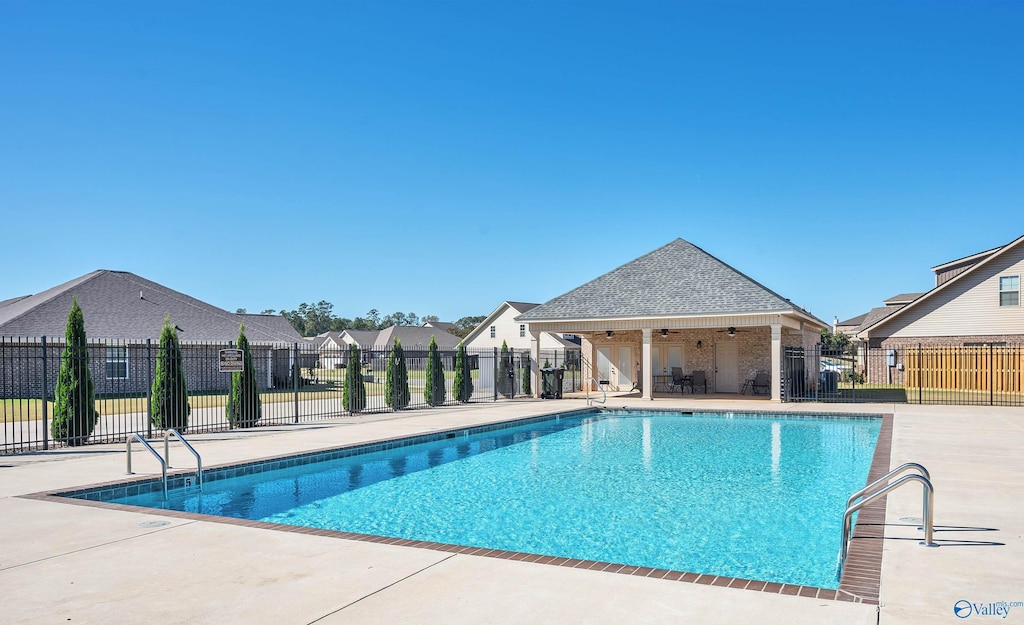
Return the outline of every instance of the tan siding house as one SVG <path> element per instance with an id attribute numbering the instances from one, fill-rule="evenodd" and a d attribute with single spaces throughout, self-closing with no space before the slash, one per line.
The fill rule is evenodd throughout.
<path id="1" fill-rule="evenodd" d="M 933 268 L 936 272 L 937 286 L 892 314 L 859 331 L 857 337 L 874 346 L 895 346 L 941 338 L 947 343 L 1024 342 L 1024 308 L 1020 304 L 1020 278 L 1024 276 L 1024 236 L 1002 247 Z"/>

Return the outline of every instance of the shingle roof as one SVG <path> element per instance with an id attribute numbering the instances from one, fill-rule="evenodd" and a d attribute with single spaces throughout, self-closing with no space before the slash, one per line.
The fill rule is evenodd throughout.
<path id="1" fill-rule="evenodd" d="M 902 306 L 884 306 L 874 308 L 866 314 L 860 324 L 853 332 L 856 333 L 895 313 L 903 308 Z"/>
<path id="2" fill-rule="evenodd" d="M 621 266 L 583 285 L 528 311 L 517 318 L 522 321 L 569 319 L 594 319 L 630 317 L 776 312 L 794 310 L 806 313 L 789 301 L 699 248 L 681 238 Z"/>
<path id="3" fill-rule="evenodd" d="M 864 320 L 867 317 L 868 313 L 862 313 L 862 314 L 843 321 L 837 323 L 838 326 L 859 326 Z"/>
<path id="4" fill-rule="evenodd" d="M 450 329 L 457 329 L 458 326 L 452 322 L 447 322 L 435 321 L 423 324 L 423 327 L 428 327 L 437 329 L 442 330 L 446 332 Z"/>
<path id="5" fill-rule="evenodd" d="M 223 341 L 236 340 L 242 317 L 128 272 L 104 270 L 97 270 L 37 294 L 20 299 L 0 309 L 0 335 L 26 337 L 63 337 L 73 297 L 77 297 L 85 318 L 87 336 L 91 339 L 139 340 L 159 338 L 165 315 L 182 330 L 179 337 L 183 341 Z M 254 320 L 251 325 L 246 322 L 246 335 L 250 342 L 294 342 L 300 338 L 297 332 Z"/>
<path id="6" fill-rule="evenodd" d="M 285 316 L 279 315 L 245 314 L 235 314 L 244 321 L 246 328 L 261 326 L 267 331 L 277 333 L 284 336 L 294 335 L 296 342 L 303 337 L 294 328 Z"/>
<path id="7" fill-rule="evenodd" d="M 396 337 L 400 341 L 404 349 L 417 348 L 428 348 L 432 335 L 440 350 L 454 350 L 462 339 L 443 330 L 435 328 L 416 326 L 391 326 L 380 331 L 373 345 L 382 347 L 392 345 Z"/>
<path id="8" fill-rule="evenodd" d="M 883 303 L 887 305 L 900 304 L 906 304 L 916 299 L 925 293 L 923 292 L 914 292 L 910 293 L 902 293 L 884 300 Z"/>

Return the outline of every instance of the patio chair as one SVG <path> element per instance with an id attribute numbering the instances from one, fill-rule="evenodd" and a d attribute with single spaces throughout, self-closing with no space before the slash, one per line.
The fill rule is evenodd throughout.
<path id="1" fill-rule="evenodd" d="M 671 367 L 672 381 L 669 387 L 669 392 L 672 393 L 677 386 L 682 394 L 684 386 L 687 383 L 680 367 Z"/>
<path id="2" fill-rule="evenodd" d="M 768 394 L 770 391 L 770 375 L 766 372 L 758 372 L 755 377 L 752 383 L 752 389 L 754 394 Z"/>
<path id="3" fill-rule="evenodd" d="M 707 394 L 707 383 L 705 370 L 697 370 L 692 373 L 689 383 L 691 389 L 691 393 L 695 393 L 695 387 L 699 386 L 703 388 L 703 392 Z"/>

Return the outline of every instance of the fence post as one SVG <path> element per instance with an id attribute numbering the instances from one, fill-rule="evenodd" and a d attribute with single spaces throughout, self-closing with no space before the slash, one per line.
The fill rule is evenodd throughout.
<path id="1" fill-rule="evenodd" d="M 153 373 L 151 343 L 151 338 L 147 338 L 146 343 L 147 362 L 146 371 L 147 378 L 146 395 L 146 408 L 147 438 L 152 438 L 152 377 Z"/>
<path id="2" fill-rule="evenodd" d="M 227 416 L 233 416 L 232 409 L 232 395 L 233 379 L 234 373 L 229 373 L 229 379 L 227 397 Z M 229 430 L 233 430 L 233 419 L 229 418 L 228 419 Z M 234 341 L 230 340 L 228 342 L 228 348 L 232 349 L 234 345 Z M 219 362 L 219 352 L 218 354 L 218 364 Z M 244 361 L 244 355 L 243 357 L 243 363 Z"/>
<path id="3" fill-rule="evenodd" d="M 46 336 L 41 337 L 42 373 L 42 415 L 43 437 L 43 449 L 48 450 L 49 427 L 48 424 L 48 386 L 47 363 L 47 353 Z"/>
<path id="4" fill-rule="evenodd" d="M 492 377 L 493 383 L 493 400 L 496 402 L 498 398 L 498 348 L 493 346 L 493 361 L 492 359 L 493 367 L 493 373 Z"/>
<path id="5" fill-rule="evenodd" d="M 301 376 L 301 365 L 299 359 L 299 353 L 298 344 L 297 342 L 293 344 L 293 370 L 292 374 L 294 394 L 294 423 L 299 424 L 299 380 Z"/>
<path id="6" fill-rule="evenodd" d="M 922 405 L 921 396 L 921 388 L 925 381 L 925 362 L 924 349 L 921 348 L 921 343 L 918 343 L 918 405 Z"/>
<path id="7" fill-rule="evenodd" d="M 988 365 L 989 373 L 990 406 L 994 404 L 994 377 L 993 373 L 994 367 L 994 353 L 993 344 L 989 342 L 989 361 Z"/>

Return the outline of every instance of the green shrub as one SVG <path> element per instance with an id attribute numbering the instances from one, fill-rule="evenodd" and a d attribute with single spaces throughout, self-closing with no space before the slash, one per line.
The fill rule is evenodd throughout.
<path id="1" fill-rule="evenodd" d="M 243 372 L 232 372 L 231 389 L 226 410 L 226 417 L 232 427 L 246 428 L 255 426 L 261 418 L 262 412 L 261 400 L 256 380 L 256 373 L 248 341 L 244 333 L 244 322 L 240 327 L 237 343 L 237 348 L 243 351 Z"/>
<path id="2" fill-rule="evenodd" d="M 51 434 L 55 441 L 65 442 L 68 446 L 77 446 L 85 444 L 98 422 L 99 414 L 95 408 L 94 387 L 91 378 L 87 341 L 83 313 L 75 296 L 67 320 L 65 337 L 66 342 L 61 354 L 61 362 L 55 391 L 53 417 L 51 424 Z"/>
<path id="3" fill-rule="evenodd" d="M 457 349 L 455 368 L 454 391 L 456 400 L 463 403 L 468 402 L 471 398 L 474 390 L 471 373 L 470 364 L 470 360 L 466 352 L 464 342 L 460 342 Z"/>
<path id="4" fill-rule="evenodd" d="M 510 355 L 509 350 L 504 340 L 500 350 L 498 370 L 498 377 L 496 383 L 499 393 L 506 397 L 512 396 L 513 388 L 513 373 L 510 364 Z"/>
<path id="5" fill-rule="evenodd" d="M 522 382 L 521 389 L 523 395 L 532 395 L 531 384 L 531 369 L 529 365 L 529 360 L 527 360 L 526 365 L 522 368 L 521 377 Z"/>
<path id="6" fill-rule="evenodd" d="M 428 357 L 427 361 L 425 378 L 424 398 L 427 404 L 433 406 L 444 405 L 446 393 L 444 372 L 436 341 L 433 335 L 431 341 L 428 347 Z"/>
<path id="7" fill-rule="evenodd" d="M 366 392 L 360 359 L 361 355 L 360 349 L 352 343 L 349 347 L 349 356 L 346 371 L 343 393 L 343 404 L 349 413 L 359 413 L 366 407 Z"/>
<path id="8" fill-rule="evenodd" d="M 165 429 L 175 428 L 182 433 L 186 432 L 190 411 L 180 345 L 176 329 L 169 323 L 169 318 L 165 316 L 164 326 L 161 333 L 154 380 L 151 390 L 151 422 L 155 427 Z"/>
<path id="9" fill-rule="evenodd" d="M 404 351 L 399 340 L 396 337 L 387 365 L 385 391 L 385 400 L 388 406 L 396 410 L 406 409 L 410 402 L 410 396 L 407 366 L 404 355 Z"/>

